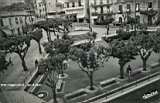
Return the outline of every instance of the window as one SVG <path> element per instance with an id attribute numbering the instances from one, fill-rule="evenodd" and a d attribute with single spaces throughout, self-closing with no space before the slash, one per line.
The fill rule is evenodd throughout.
<path id="1" fill-rule="evenodd" d="M 127 4 L 127 9 L 131 10 L 129 9 L 131 8 L 130 4 Z"/>
<path id="2" fill-rule="evenodd" d="M 152 2 L 148 2 L 148 8 L 152 8 Z"/>
<path id="3" fill-rule="evenodd" d="M 75 2 L 72 2 L 72 7 L 75 7 Z"/>
<path id="4" fill-rule="evenodd" d="M 0 25 L 3 26 L 4 26 L 3 19 L 0 19 Z"/>
<path id="5" fill-rule="evenodd" d="M 127 12 L 130 12 L 131 10 L 131 5 L 129 4 L 127 4 Z"/>
<path id="6" fill-rule="evenodd" d="M 95 7 L 95 13 L 97 11 L 97 7 Z"/>
<path id="7" fill-rule="evenodd" d="M 103 4 L 103 2 L 104 1 L 100 0 L 100 4 Z"/>
<path id="8" fill-rule="evenodd" d="M 110 6 L 108 4 L 107 9 L 110 9 Z"/>
<path id="9" fill-rule="evenodd" d="M 67 8 L 69 8 L 69 2 L 67 2 Z"/>
<path id="10" fill-rule="evenodd" d="M 12 21 L 10 16 L 9 19 L 9 23 L 12 27 Z"/>
<path id="11" fill-rule="evenodd" d="M 94 0 L 94 5 L 96 5 L 96 0 Z"/>
<path id="12" fill-rule="evenodd" d="M 109 0 L 107 0 L 107 4 L 109 4 Z"/>
<path id="13" fill-rule="evenodd" d="M 123 8 L 122 5 L 119 5 L 119 12 L 122 13 L 123 12 Z"/>
<path id="14" fill-rule="evenodd" d="M 78 0 L 78 6 L 82 6 L 81 1 L 82 0 Z"/>
<path id="15" fill-rule="evenodd" d="M 20 23 L 23 24 L 23 21 L 21 16 L 20 19 Z"/>
<path id="16" fill-rule="evenodd" d="M 40 6 L 38 7 L 41 7 L 41 3 L 37 4 Z"/>
<path id="17" fill-rule="evenodd" d="M 17 31 L 18 31 L 18 35 L 21 35 L 20 28 L 18 28 Z"/>
<path id="18" fill-rule="evenodd" d="M 45 8 L 43 8 L 44 13 L 45 12 Z"/>
<path id="19" fill-rule="evenodd" d="M 136 11 L 140 11 L 140 4 L 138 3 L 136 3 Z"/>
<path id="20" fill-rule="evenodd" d="M 101 7 L 101 11 L 102 15 L 104 12 L 103 11 L 103 7 Z"/>
<path id="21" fill-rule="evenodd" d="M 19 22 L 17 17 L 15 17 L 15 21 L 17 25 Z"/>

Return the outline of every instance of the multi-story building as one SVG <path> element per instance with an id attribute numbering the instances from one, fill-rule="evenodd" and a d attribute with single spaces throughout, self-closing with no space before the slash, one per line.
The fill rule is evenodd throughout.
<path id="1" fill-rule="evenodd" d="M 64 3 L 64 8 L 65 14 L 67 18 L 76 22 L 79 21 L 79 22 L 83 22 L 85 18 L 85 2 L 88 0 L 65 0 Z"/>
<path id="2" fill-rule="evenodd" d="M 94 23 L 98 23 L 102 22 L 108 18 L 108 17 L 112 17 L 113 15 L 114 10 L 115 12 L 114 8 L 115 10 L 114 6 L 115 7 L 114 5 L 116 1 L 117 0 L 92 0 L 91 4 L 92 8 L 91 10 L 92 14 L 91 22 L 92 21 Z"/>
<path id="3" fill-rule="evenodd" d="M 62 1 L 54 0 L 47 0 L 47 6 L 46 4 L 47 8 L 48 17 L 51 18 L 62 16 L 66 13 L 63 11 L 63 2 Z"/>
<path id="4" fill-rule="evenodd" d="M 26 25 L 31 25 L 29 24 L 34 23 L 35 19 L 35 17 L 30 13 L 24 10 L 24 8 L 17 8 L 12 5 L 8 6 L 7 6 L 3 8 L 4 9 L 0 11 L 0 26 L 7 28 L 8 29 L 3 30 L 9 35 L 22 35 L 24 32 L 24 27 L 26 27 Z M 24 7 L 24 5 L 22 6 L 17 6 L 18 5 L 22 5 L 22 3 L 17 3 L 16 6 L 18 7 Z M 11 7 L 13 8 L 10 8 Z"/>
<path id="5" fill-rule="evenodd" d="M 64 14 L 63 7 L 63 2 L 61 2 L 57 0 L 35 0 L 35 4 L 34 2 L 35 6 L 35 11 L 37 16 L 43 18 L 45 18 L 47 16 L 49 18 L 53 18 L 61 15 Z"/>
<path id="6" fill-rule="evenodd" d="M 40 18 L 45 18 L 46 16 L 46 9 L 45 5 L 44 0 L 35 0 L 34 3 L 34 7 L 36 16 Z"/>
<path id="7" fill-rule="evenodd" d="M 138 21 L 141 23 L 154 24 L 155 20 L 156 22 L 158 12 L 160 9 L 160 0 L 94 0 L 91 5 L 92 5 L 92 16 L 94 16 L 94 22 L 102 22 L 107 18 L 111 16 L 115 19 L 115 22 L 120 23 L 127 21 L 127 16 L 130 16 L 138 18 Z"/>

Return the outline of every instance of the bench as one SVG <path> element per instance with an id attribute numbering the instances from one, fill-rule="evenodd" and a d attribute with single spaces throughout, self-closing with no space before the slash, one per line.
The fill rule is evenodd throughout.
<path id="1" fill-rule="evenodd" d="M 56 89 L 58 93 L 59 92 L 62 90 L 63 84 L 63 80 L 61 79 L 59 80 L 58 81 L 56 85 Z"/>
<path id="2" fill-rule="evenodd" d="M 105 87 L 109 85 L 113 84 L 117 82 L 116 79 L 117 78 L 113 78 L 100 82 L 101 87 Z"/>
<path id="3" fill-rule="evenodd" d="M 131 71 L 131 76 L 134 76 L 138 74 L 142 73 L 143 68 L 138 68 L 140 69 L 133 69 L 132 73 Z"/>

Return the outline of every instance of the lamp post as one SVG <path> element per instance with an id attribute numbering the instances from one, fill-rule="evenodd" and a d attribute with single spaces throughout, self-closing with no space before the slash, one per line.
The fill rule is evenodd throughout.
<path id="1" fill-rule="evenodd" d="M 89 17 L 87 17 L 89 25 L 90 32 L 92 32 L 91 21 L 90 8 L 90 2 L 91 1 L 87 0 L 87 6 L 86 4 L 87 8 L 87 16 Z"/>

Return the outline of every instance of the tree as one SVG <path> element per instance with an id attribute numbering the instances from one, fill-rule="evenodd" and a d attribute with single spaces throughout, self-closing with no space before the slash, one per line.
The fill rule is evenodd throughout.
<path id="1" fill-rule="evenodd" d="M 0 26 L 0 37 L 7 37 L 7 32 L 6 34 L 5 30 L 9 30 L 9 28 L 8 27 Z"/>
<path id="2" fill-rule="evenodd" d="M 143 70 L 146 71 L 147 70 L 146 67 L 147 60 L 148 60 L 151 54 L 152 53 L 155 46 L 156 45 L 155 42 L 154 38 L 156 38 L 154 34 L 153 33 L 149 33 L 145 31 L 141 31 L 143 32 L 139 32 L 135 37 L 134 35 L 131 39 L 138 51 L 143 63 Z"/>
<path id="3" fill-rule="evenodd" d="M 78 63 L 81 70 L 82 71 L 86 73 L 89 79 L 90 83 L 90 88 L 88 89 L 93 90 L 94 90 L 93 84 L 94 86 L 93 79 L 94 72 L 98 70 L 98 68 L 100 68 L 103 64 L 103 63 L 109 59 L 109 49 L 101 46 L 95 46 L 93 47 L 92 47 L 87 51 L 80 48 L 76 48 L 76 47 L 71 49 L 70 52 L 71 58 L 72 60 L 77 62 Z"/>
<path id="4" fill-rule="evenodd" d="M 31 33 L 31 38 L 37 42 L 39 47 L 39 53 L 42 54 L 42 51 L 40 41 L 41 40 L 43 36 L 42 31 L 41 29 L 38 29 L 34 31 Z"/>
<path id="5" fill-rule="evenodd" d="M 51 37 L 50 32 L 53 32 L 56 37 L 59 38 L 59 34 L 57 33 L 63 32 L 64 33 L 69 32 L 69 27 L 71 27 L 72 26 L 70 21 L 62 19 L 56 18 L 58 19 L 49 19 L 48 17 L 48 19 L 41 21 L 40 21 L 33 25 L 36 27 L 43 29 L 47 32 L 48 41 L 51 41 Z"/>
<path id="6" fill-rule="evenodd" d="M 45 51 L 50 55 L 48 56 L 52 56 L 56 57 L 56 55 L 58 56 L 57 61 L 57 65 L 56 65 L 59 69 L 59 74 L 63 74 L 61 75 L 64 76 L 64 70 L 67 68 L 64 66 L 66 61 L 68 61 L 69 57 L 69 53 L 71 46 L 73 42 L 71 39 L 66 36 L 62 39 L 55 39 L 54 41 L 44 44 Z"/>
<path id="7" fill-rule="evenodd" d="M 0 50 L 0 72 L 2 72 L 7 69 L 9 63 L 8 62 L 6 59 L 6 53 L 4 53 L 4 52 Z"/>
<path id="8" fill-rule="evenodd" d="M 23 70 L 26 71 L 28 70 L 27 65 L 26 67 L 25 57 L 27 53 L 30 46 L 30 40 L 31 40 L 30 36 L 26 36 L 22 35 L 23 36 L 8 36 L 7 38 L 3 38 L 2 42 L 1 40 L 0 42 L 0 46 L 1 50 L 5 50 L 7 54 L 8 53 L 14 53 L 18 54 L 22 62 Z"/>
<path id="9" fill-rule="evenodd" d="M 156 53 L 160 53 L 160 31 L 157 31 L 155 34 L 154 38 L 154 42 L 153 51 Z"/>
<path id="10" fill-rule="evenodd" d="M 123 79 L 124 77 L 124 66 L 133 59 L 135 59 L 134 56 L 138 54 L 137 53 L 136 49 L 132 43 L 128 41 L 121 40 L 117 41 L 119 40 L 115 40 L 110 43 L 110 44 L 112 51 L 111 56 L 115 57 L 119 59 L 118 62 L 120 66 L 120 78 Z"/>
<path id="11" fill-rule="evenodd" d="M 133 26 L 137 24 L 137 20 L 134 18 L 130 16 L 128 16 L 127 20 L 127 24 L 130 24 L 131 25 L 131 29 L 133 29 Z M 135 28 L 136 30 L 136 25 Z"/>
<path id="12" fill-rule="evenodd" d="M 48 69 L 47 76 L 47 80 L 46 85 L 52 89 L 53 97 L 53 101 L 54 99 L 53 103 L 57 103 L 57 99 L 56 88 L 57 83 L 59 79 L 59 75 L 58 70 L 59 72 L 59 67 L 57 63 L 57 59 L 60 59 L 58 57 L 60 56 L 54 55 L 56 56 L 51 56 L 46 60 L 45 61 Z"/>

